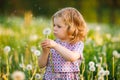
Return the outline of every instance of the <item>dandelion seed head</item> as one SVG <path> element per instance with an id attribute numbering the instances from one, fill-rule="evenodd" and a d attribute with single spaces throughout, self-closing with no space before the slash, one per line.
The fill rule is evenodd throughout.
<path id="1" fill-rule="evenodd" d="M 94 66 L 90 66 L 89 69 L 91 71 L 95 71 L 95 67 Z"/>
<path id="2" fill-rule="evenodd" d="M 102 64 L 98 63 L 97 62 L 96 67 L 101 67 L 101 65 Z"/>
<path id="3" fill-rule="evenodd" d="M 30 64 L 28 64 L 26 68 L 28 70 L 32 70 L 32 65 Z"/>
<path id="4" fill-rule="evenodd" d="M 36 79 L 40 79 L 41 77 L 41 75 L 37 73 L 36 73 L 35 77 Z"/>
<path id="5" fill-rule="evenodd" d="M 89 66 L 94 66 L 95 63 L 92 61 L 90 61 L 89 64 Z"/>
<path id="6" fill-rule="evenodd" d="M 110 73 L 107 69 L 105 72 L 105 75 L 109 75 Z"/>
<path id="7" fill-rule="evenodd" d="M 36 49 L 36 47 L 34 46 L 31 47 L 31 52 L 34 52 Z"/>
<path id="8" fill-rule="evenodd" d="M 6 53 L 9 53 L 11 50 L 10 46 L 6 46 L 4 49 L 5 54 Z"/>
<path id="9" fill-rule="evenodd" d="M 13 71 L 12 78 L 14 80 L 24 80 L 25 78 L 25 74 L 23 72 L 19 71 L 15 71 L 14 73 Z"/>
<path id="10" fill-rule="evenodd" d="M 104 76 L 105 75 L 105 71 L 104 70 L 100 70 L 98 73 L 99 76 Z"/>
<path id="11" fill-rule="evenodd" d="M 45 28 L 43 31 L 44 36 L 45 35 L 49 35 L 51 33 L 51 29 L 49 28 Z"/>
<path id="12" fill-rule="evenodd" d="M 23 64 L 19 64 L 20 67 L 23 68 L 26 66 Z"/>
<path id="13" fill-rule="evenodd" d="M 41 52 L 39 50 L 35 50 L 34 53 L 36 56 L 40 56 Z"/>

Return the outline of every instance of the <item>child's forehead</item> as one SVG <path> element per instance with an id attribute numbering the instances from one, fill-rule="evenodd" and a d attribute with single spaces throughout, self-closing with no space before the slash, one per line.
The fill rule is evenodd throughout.
<path id="1" fill-rule="evenodd" d="M 62 24 L 60 23 L 65 24 L 65 22 L 63 18 L 61 17 L 55 17 L 53 20 L 54 23 Z"/>

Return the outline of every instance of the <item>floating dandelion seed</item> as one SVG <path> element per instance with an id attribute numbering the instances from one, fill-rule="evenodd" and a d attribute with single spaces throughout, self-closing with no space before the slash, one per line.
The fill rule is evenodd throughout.
<path id="1" fill-rule="evenodd" d="M 6 53 L 9 53 L 11 50 L 10 46 L 6 46 L 4 49 L 5 54 Z"/>
<path id="2" fill-rule="evenodd" d="M 12 78 L 14 80 L 24 80 L 25 78 L 25 74 L 23 72 L 19 71 L 15 71 L 14 73 L 13 71 Z"/>
<path id="3" fill-rule="evenodd" d="M 41 75 L 37 73 L 36 72 L 35 79 L 40 79 L 41 77 Z"/>

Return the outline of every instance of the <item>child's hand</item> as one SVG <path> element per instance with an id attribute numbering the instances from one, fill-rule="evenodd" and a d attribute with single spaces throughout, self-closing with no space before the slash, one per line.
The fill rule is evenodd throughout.
<path id="1" fill-rule="evenodd" d="M 41 44 L 42 48 L 54 48 L 55 47 L 57 43 L 54 41 L 50 39 L 48 39 L 44 40 Z"/>

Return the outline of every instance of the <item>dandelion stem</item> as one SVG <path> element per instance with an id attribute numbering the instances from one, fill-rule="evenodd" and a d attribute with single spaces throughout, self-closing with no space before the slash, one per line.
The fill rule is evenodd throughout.
<path id="1" fill-rule="evenodd" d="M 93 72 L 91 73 L 92 75 L 91 80 L 93 80 Z"/>
<path id="2" fill-rule="evenodd" d="M 8 76 L 9 76 L 9 66 L 8 57 L 8 53 L 6 56 L 6 65 L 7 75 Z M 7 78 L 7 80 L 8 80 L 8 78 L 7 76 Z"/>
<path id="3" fill-rule="evenodd" d="M 37 60 L 37 56 L 35 56 L 35 63 L 36 67 L 33 73 L 31 78 L 29 79 L 32 80 L 33 80 L 34 75 L 36 74 L 38 65 Z"/>
<path id="4" fill-rule="evenodd" d="M 37 70 L 38 69 L 35 69 L 31 78 L 29 79 L 32 80 L 33 80 L 33 78 Z"/>
<path id="5" fill-rule="evenodd" d="M 113 79 L 114 77 L 114 57 L 112 57 L 113 62 L 112 65 L 113 66 L 112 70 L 113 74 L 112 72 Z"/>
<path id="6" fill-rule="evenodd" d="M 83 63 L 82 68 L 82 75 L 84 75 L 85 67 L 85 63 Z"/>
<path id="7" fill-rule="evenodd" d="M 108 70 L 108 66 L 106 64 L 106 70 Z M 108 80 L 108 75 L 106 75 L 106 80 Z"/>
<path id="8" fill-rule="evenodd" d="M 90 73 L 88 73 L 88 80 L 90 80 Z"/>

